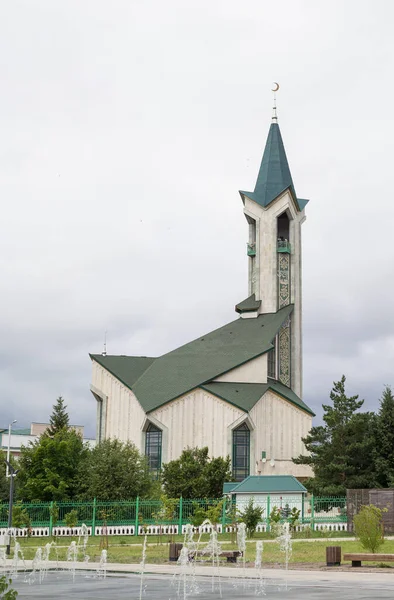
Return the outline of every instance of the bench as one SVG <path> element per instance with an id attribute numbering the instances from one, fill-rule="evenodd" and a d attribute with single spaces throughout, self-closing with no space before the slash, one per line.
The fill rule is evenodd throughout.
<path id="1" fill-rule="evenodd" d="M 237 558 L 243 556 L 243 553 L 240 551 L 222 551 L 219 555 L 219 557 L 224 557 L 227 559 L 227 563 L 235 563 L 237 562 Z M 189 561 L 191 561 L 195 560 L 195 554 L 196 553 L 193 552 L 189 553 Z"/>
<path id="2" fill-rule="evenodd" d="M 394 562 L 394 554 L 382 554 L 364 553 L 358 554 L 348 553 L 343 554 L 343 560 L 348 560 L 352 562 L 352 567 L 361 567 L 362 561 L 366 562 L 370 561 L 377 562 Z"/>
<path id="3" fill-rule="evenodd" d="M 226 557 L 227 561 L 227 563 L 235 563 L 237 562 L 237 558 L 243 555 L 244 554 L 240 551 L 222 551 L 219 556 L 221 556 Z"/>

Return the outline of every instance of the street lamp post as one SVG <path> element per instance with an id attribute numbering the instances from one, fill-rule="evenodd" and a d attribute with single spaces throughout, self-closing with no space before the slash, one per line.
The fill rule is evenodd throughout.
<path id="1" fill-rule="evenodd" d="M 9 474 L 9 469 L 10 457 L 11 437 L 11 433 L 12 425 L 16 423 L 17 421 L 18 420 L 14 420 L 13 422 L 9 424 L 8 433 L 8 441 L 7 458 L 6 465 L 7 463 L 6 471 L 6 475 L 7 479 L 10 475 Z"/>
<path id="2" fill-rule="evenodd" d="M 12 520 L 13 503 L 14 489 L 14 479 L 18 471 L 13 466 L 13 465 L 6 460 L 6 464 L 10 474 L 10 490 L 9 501 L 8 524 L 8 537 L 6 549 L 6 555 L 10 555 L 11 536 Z"/>

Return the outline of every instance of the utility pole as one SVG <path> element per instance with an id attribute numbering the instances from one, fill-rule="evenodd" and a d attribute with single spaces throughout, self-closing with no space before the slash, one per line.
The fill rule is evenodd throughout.
<path id="1" fill-rule="evenodd" d="M 14 491 L 14 479 L 19 470 L 15 470 L 13 466 L 9 461 L 5 460 L 8 469 L 10 474 L 10 490 L 9 501 L 8 524 L 8 537 L 6 549 L 6 555 L 10 555 L 11 538 L 12 520 L 13 503 Z"/>
<path id="2" fill-rule="evenodd" d="M 14 424 L 18 421 L 16 420 L 13 421 L 13 422 L 9 424 L 8 431 L 8 443 L 7 456 L 6 465 L 7 463 L 6 471 L 6 475 L 7 479 L 10 475 L 9 474 L 9 468 L 10 456 L 11 436 L 11 432 L 13 424 Z"/>

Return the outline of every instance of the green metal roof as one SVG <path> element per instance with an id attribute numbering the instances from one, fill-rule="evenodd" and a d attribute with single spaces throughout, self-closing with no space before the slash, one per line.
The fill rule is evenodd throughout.
<path id="1" fill-rule="evenodd" d="M 199 386 L 202 388 L 222 399 L 229 402 L 244 411 L 249 412 L 267 390 L 269 388 L 268 384 L 250 383 L 213 382 Z"/>
<path id="2" fill-rule="evenodd" d="M 224 487 L 223 489 L 223 493 L 241 494 L 246 493 L 272 493 L 270 494 L 290 492 L 291 493 L 306 493 L 307 491 L 305 487 L 293 476 L 287 475 L 267 475 L 263 476 L 250 476 L 230 490 L 226 492 Z"/>
<path id="3" fill-rule="evenodd" d="M 238 484 L 237 482 L 225 482 L 223 485 L 223 493 L 226 494 L 232 491 Z"/>
<path id="4" fill-rule="evenodd" d="M 315 414 L 291 389 L 278 381 L 268 378 L 268 387 L 279 395 L 288 400 L 295 405 L 304 410 L 312 416 L 315 416 Z"/>
<path id="5" fill-rule="evenodd" d="M 267 383 L 242 383 L 220 382 L 212 382 L 199 386 L 202 388 L 245 411 L 249 412 L 264 394 L 269 390 L 271 390 L 301 409 L 315 417 L 315 415 L 311 410 L 291 389 L 277 381 L 269 378 Z"/>
<path id="6" fill-rule="evenodd" d="M 31 431 L 30 428 L 22 428 L 20 429 L 12 429 L 11 434 L 12 435 L 31 435 Z M 5 428 L 0 428 L 0 433 L 5 434 L 8 438 L 8 426 Z"/>
<path id="7" fill-rule="evenodd" d="M 246 196 L 262 206 L 266 207 L 287 189 L 290 189 L 293 196 L 301 211 L 309 201 L 304 199 L 298 199 L 296 195 L 289 167 L 279 126 L 277 123 L 272 123 L 270 127 L 266 144 L 254 192 L 240 191 L 241 197 Z"/>
<path id="8" fill-rule="evenodd" d="M 88 355 L 117 378 L 127 387 L 131 389 L 140 376 L 146 371 L 156 358 L 148 357 L 122 356 L 95 354 Z"/>
<path id="9" fill-rule="evenodd" d="M 277 312 L 264 314 L 252 319 L 238 319 L 183 346 L 156 359 L 145 358 L 146 363 L 141 363 L 142 374 L 136 379 L 137 362 L 139 357 L 90 355 L 92 359 L 100 364 L 134 392 L 145 412 L 149 412 L 233 369 L 268 351 L 273 347 L 271 342 L 283 323 L 293 310 L 293 305 L 288 305 Z M 147 361 L 152 361 L 149 366 Z"/>
<path id="10" fill-rule="evenodd" d="M 258 310 L 261 304 L 261 300 L 256 300 L 255 297 L 255 293 L 254 293 L 246 299 L 237 304 L 235 307 L 236 312 L 240 313 L 247 312 L 253 312 Z"/>
<path id="11" fill-rule="evenodd" d="M 31 435 L 31 429 L 29 428 L 23 428 L 21 429 L 13 429 L 12 432 L 13 435 Z"/>

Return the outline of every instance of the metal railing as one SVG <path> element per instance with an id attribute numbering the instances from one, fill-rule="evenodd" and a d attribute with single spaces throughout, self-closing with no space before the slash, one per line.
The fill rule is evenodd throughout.
<path id="1" fill-rule="evenodd" d="M 277 244 L 277 250 L 278 252 L 287 253 L 291 253 L 291 245 L 289 241 L 287 240 L 282 240 L 278 239 Z"/>
<path id="2" fill-rule="evenodd" d="M 177 525 L 180 532 L 183 526 L 193 521 L 199 509 L 206 510 L 222 502 L 220 521 L 222 528 L 233 525 L 235 513 L 243 512 L 248 501 L 233 500 L 230 496 L 217 499 L 186 499 L 180 498 L 172 501 L 171 509 L 166 508 L 160 500 L 149 500 L 137 498 L 135 500 L 111 502 L 93 500 L 89 502 L 56 502 L 58 511 L 53 510 L 54 502 L 33 502 L 20 504 L 21 508 L 26 510 L 32 527 L 48 527 L 50 535 L 53 527 L 67 527 L 66 516 L 74 509 L 77 513 L 77 526 L 83 523 L 92 528 L 92 535 L 95 535 L 95 526 L 131 525 L 135 527 L 135 535 L 138 535 L 140 526 L 159 525 Z M 291 520 L 293 508 L 298 513 L 297 522 L 301 525 L 307 524 L 314 528 L 316 524 L 347 523 L 346 497 L 326 497 L 278 495 L 254 497 L 254 502 L 263 508 L 262 521 L 269 530 L 274 513 L 279 514 L 282 521 Z M 8 512 L 8 503 L 0 504 L 0 528 L 7 528 Z M 54 512 L 59 515 L 54 523 Z"/>
<path id="3" fill-rule="evenodd" d="M 256 254 L 256 244 L 254 243 L 247 243 L 247 255 L 250 256 L 255 256 Z"/>

